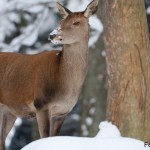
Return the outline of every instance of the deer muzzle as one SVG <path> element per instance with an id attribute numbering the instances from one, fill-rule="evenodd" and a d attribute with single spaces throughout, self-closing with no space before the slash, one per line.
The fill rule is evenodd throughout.
<path id="1" fill-rule="evenodd" d="M 48 40 L 49 40 L 54 44 L 62 44 L 61 30 L 61 28 L 59 27 L 55 29 L 49 34 L 49 36 Z"/>

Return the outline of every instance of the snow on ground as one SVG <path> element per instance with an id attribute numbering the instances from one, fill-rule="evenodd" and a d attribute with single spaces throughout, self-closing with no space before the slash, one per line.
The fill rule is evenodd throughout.
<path id="1" fill-rule="evenodd" d="M 134 139 L 125 137 L 121 137 L 120 133 L 117 127 L 111 123 L 110 123 L 106 121 L 105 122 L 101 122 L 99 128 L 101 129 L 100 130 L 96 136 L 96 137 L 91 138 L 79 137 L 71 137 L 67 136 L 51 137 L 35 141 L 28 145 L 23 148 L 22 150 L 34 150 L 32 149 L 39 150 L 83 150 L 150 150 L 150 147 L 144 147 L 144 142 Z"/>

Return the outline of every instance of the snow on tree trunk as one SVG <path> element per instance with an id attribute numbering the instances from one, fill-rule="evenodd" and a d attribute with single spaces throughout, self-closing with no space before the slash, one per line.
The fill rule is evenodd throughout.
<path id="1" fill-rule="evenodd" d="M 107 119 L 110 120 L 119 127 L 121 132 L 123 136 L 133 137 L 145 141 L 150 141 L 150 51 L 150 47 L 145 10 L 144 4 L 144 0 L 133 0 L 129 1 L 123 0 L 105 0 L 104 10 L 105 38 L 104 37 L 107 54 L 107 62 L 108 84 L 107 115 Z"/>

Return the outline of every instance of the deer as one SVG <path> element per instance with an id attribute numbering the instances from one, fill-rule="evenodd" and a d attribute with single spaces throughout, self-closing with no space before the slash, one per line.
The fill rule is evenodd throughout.
<path id="1" fill-rule="evenodd" d="M 55 34 L 50 34 L 50 40 L 54 41 L 55 40 L 62 43 L 63 47 L 61 51 L 57 50 L 45 51 L 33 55 L 9 52 L 0 52 L 0 150 L 5 150 L 5 140 L 15 121 L 17 117 L 35 117 L 37 121 L 40 137 L 43 138 L 51 136 L 55 136 L 59 135 L 60 130 L 63 123 L 68 114 L 69 114 L 77 102 L 84 82 L 88 71 L 88 60 L 89 50 L 88 46 L 89 36 L 89 17 L 95 13 L 98 7 L 98 0 L 94 0 L 90 3 L 89 3 L 85 10 L 80 12 L 72 12 L 61 4 L 57 2 L 57 6 L 60 14 L 63 18 L 60 23 L 60 29 L 59 35 Z"/>

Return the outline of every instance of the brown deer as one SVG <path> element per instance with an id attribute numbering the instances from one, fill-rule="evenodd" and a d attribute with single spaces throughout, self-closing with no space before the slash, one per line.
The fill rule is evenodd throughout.
<path id="1" fill-rule="evenodd" d="M 62 41 L 63 47 L 62 51 L 52 50 L 54 51 L 47 51 L 37 54 L 33 55 L 29 55 L 16 53 L 0 53 L 0 150 L 5 150 L 5 139 L 7 135 L 12 127 L 17 117 L 36 117 L 41 138 L 45 137 L 58 135 L 61 126 L 66 116 L 70 112 L 77 102 L 84 81 L 87 73 L 88 67 L 88 52 L 89 30 L 88 18 L 96 12 L 98 4 L 98 0 L 93 0 L 87 7 L 84 12 L 72 12 L 68 9 L 58 3 L 57 4 L 60 13 L 63 17 L 60 28 L 60 34 L 58 40 Z M 58 35 L 50 35 L 51 40 L 55 40 Z"/>

